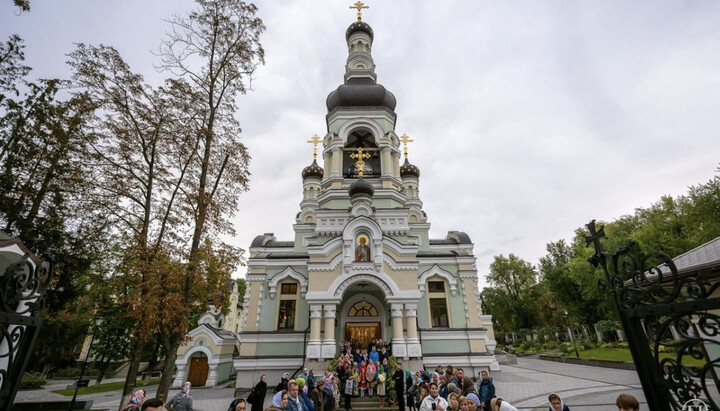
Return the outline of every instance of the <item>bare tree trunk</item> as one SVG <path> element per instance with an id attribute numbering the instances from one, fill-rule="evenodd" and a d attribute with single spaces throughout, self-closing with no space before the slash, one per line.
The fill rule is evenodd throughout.
<path id="1" fill-rule="evenodd" d="M 132 394 L 135 390 L 138 371 L 140 366 L 143 344 L 141 340 L 137 339 L 135 346 L 131 355 L 130 363 L 127 376 L 125 382 L 123 393 L 118 409 L 118 411 L 122 411 L 124 405 L 128 403 Z"/>
<path id="2" fill-rule="evenodd" d="M 181 337 L 172 336 L 171 339 L 166 346 L 166 352 L 165 361 L 163 369 L 163 374 L 157 390 L 156 396 L 166 402 L 167 395 L 172 382 L 175 367 L 175 363 L 177 356 L 177 351 L 180 345 Z"/>

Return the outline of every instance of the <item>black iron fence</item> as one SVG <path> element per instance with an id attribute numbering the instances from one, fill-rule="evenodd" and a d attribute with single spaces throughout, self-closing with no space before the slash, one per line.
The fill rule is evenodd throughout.
<path id="1" fill-rule="evenodd" d="M 52 277 L 53 269 L 53 264 L 51 260 L 36 261 L 27 254 L 17 261 L 11 264 L 0 277 L 0 410 L 8 410 L 12 409 L 15 396 L 33 348 L 43 319 L 35 316 L 43 304 L 44 296 Z"/>
<path id="2" fill-rule="evenodd" d="M 602 268 L 605 278 L 600 281 L 600 286 L 607 289 L 611 295 L 621 320 L 649 408 L 660 411 L 683 410 L 686 404 L 702 401 L 710 409 L 719 410 L 720 386 L 718 382 L 720 365 L 720 297 L 715 295 L 720 283 L 716 272 L 709 270 L 689 271 L 680 275 L 671 258 L 661 253 L 645 254 L 635 245 L 621 248 L 613 253 L 605 252 L 600 239 L 605 237 L 603 228 L 597 229 L 594 220 L 586 225 L 590 233 L 585 242 L 595 247 L 595 253 L 589 260 L 594 266 Z M 679 340 L 666 339 L 671 326 L 680 334 Z M 690 358 L 695 365 L 688 365 Z"/>

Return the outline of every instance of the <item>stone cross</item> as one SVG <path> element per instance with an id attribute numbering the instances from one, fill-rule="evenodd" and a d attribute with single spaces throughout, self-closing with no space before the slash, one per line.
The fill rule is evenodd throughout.
<path id="1" fill-rule="evenodd" d="M 366 9 L 370 8 L 360 1 L 358 1 L 348 8 L 353 9 L 357 9 L 358 22 L 362 20 L 362 9 Z"/>
<path id="2" fill-rule="evenodd" d="M 314 145 L 313 152 L 313 159 L 316 160 L 317 156 L 317 144 L 322 141 L 318 136 L 316 133 L 312 138 L 311 140 L 307 140 L 306 142 L 308 143 L 312 143 Z"/>
<path id="3" fill-rule="evenodd" d="M 370 158 L 372 154 L 368 153 L 363 153 L 363 149 L 362 148 L 358 148 L 356 153 L 354 153 L 350 154 L 350 157 L 357 160 L 355 163 L 355 165 L 358 170 L 358 174 L 361 178 L 363 175 L 364 166 L 365 164 L 364 159 Z"/>
<path id="4" fill-rule="evenodd" d="M 408 141 L 409 142 L 414 142 L 414 140 L 412 139 L 404 133 L 400 138 L 400 139 L 402 142 L 404 147 L 403 152 L 404 152 L 404 156 L 407 160 L 408 155 L 407 146 Z"/>

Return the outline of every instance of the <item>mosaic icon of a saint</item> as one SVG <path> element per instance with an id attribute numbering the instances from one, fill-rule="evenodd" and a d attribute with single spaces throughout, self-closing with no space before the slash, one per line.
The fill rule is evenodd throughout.
<path id="1" fill-rule="evenodd" d="M 355 261 L 358 262 L 367 262 L 371 261 L 371 250 L 368 244 L 369 237 L 365 234 L 359 234 L 356 238 Z"/>

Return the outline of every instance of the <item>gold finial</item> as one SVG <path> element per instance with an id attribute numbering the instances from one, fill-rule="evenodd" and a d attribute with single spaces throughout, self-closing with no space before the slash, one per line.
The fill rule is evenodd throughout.
<path id="1" fill-rule="evenodd" d="M 407 160 L 408 155 L 407 146 L 408 141 L 409 142 L 414 142 L 414 140 L 412 139 L 404 133 L 400 138 L 400 139 L 402 142 L 404 147 L 403 152 L 404 152 L 404 156 Z"/>
<path id="2" fill-rule="evenodd" d="M 358 21 L 362 21 L 362 9 L 366 9 L 370 8 L 360 1 L 358 1 L 348 8 L 353 9 L 357 9 L 357 11 Z"/>
<path id="3" fill-rule="evenodd" d="M 362 148 L 358 148 L 356 153 L 354 153 L 350 154 L 350 157 L 357 160 L 355 163 L 355 167 L 357 168 L 359 177 L 363 177 L 363 172 L 365 163 L 364 160 L 371 157 L 371 153 L 363 153 L 363 149 Z"/>
<path id="4" fill-rule="evenodd" d="M 313 159 L 316 160 L 317 158 L 317 144 L 322 141 L 316 133 L 312 138 L 311 140 L 307 140 L 306 142 L 308 143 L 312 143 L 314 145 L 313 152 Z"/>

